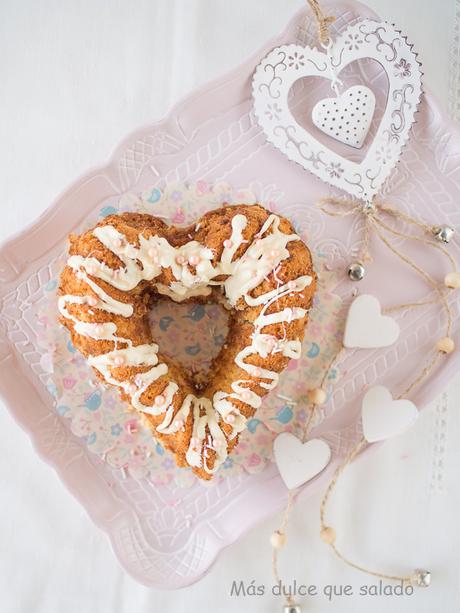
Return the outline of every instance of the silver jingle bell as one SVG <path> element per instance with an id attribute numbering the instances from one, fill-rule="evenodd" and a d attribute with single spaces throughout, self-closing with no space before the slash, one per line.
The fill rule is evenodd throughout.
<path id="1" fill-rule="evenodd" d="M 347 273 L 350 280 L 355 281 L 360 281 L 364 278 L 365 274 L 365 269 L 363 264 L 359 262 L 351 264 L 348 268 Z"/>
<path id="2" fill-rule="evenodd" d="M 283 613 L 302 613 L 302 611 L 300 605 L 296 604 L 293 604 L 289 605 L 284 605 L 283 609 Z"/>
<path id="3" fill-rule="evenodd" d="M 430 586 L 431 580 L 431 574 L 429 570 L 423 569 L 415 569 L 413 577 L 413 582 L 416 586 L 425 588 Z"/>
<path id="4" fill-rule="evenodd" d="M 455 231 L 454 229 L 448 226 L 444 225 L 445 226 L 436 226 L 432 228 L 432 232 L 436 239 L 441 242 L 445 243 L 449 243 L 453 236 Z"/>

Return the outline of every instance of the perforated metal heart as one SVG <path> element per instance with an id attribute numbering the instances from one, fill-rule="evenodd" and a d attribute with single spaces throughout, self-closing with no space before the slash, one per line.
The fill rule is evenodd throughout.
<path id="1" fill-rule="evenodd" d="M 347 145 L 357 148 L 362 148 L 371 125 L 375 107 L 375 97 L 372 91 L 367 86 L 358 85 L 349 88 L 338 96 L 320 100 L 314 107 L 312 113 L 312 121 L 317 128 L 329 136 Z"/>
<path id="2" fill-rule="evenodd" d="M 324 181 L 342 189 L 352 195 L 366 201 L 371 200 L 377 193 L 396 165 L 409 134 L 421 96 L 421 73 L 416 54 L 401 33 L 388 23 L 369 20 L 362 20 L 348 27 L 333 43 L 327 53 L 308 46 L 286 45 L 273 49 L 256 68 L 253 81 L 254 112 L 268 140 L 292 160 L 298 163 Z M 311 132 L 299 124 L 290 109 L 288 99 L 291 88 L 298 80 L 307 77 L 322 77 L 334 82 L 342 70 L 351 63 L 363 59 L 372 59 L 382 66 L 388 79 L 388 93 L 379 127 L 362 160 L 358 162 L 346 158 L 333 151 L 313 136 Z M 357 133 L 355 142 L 360 140 Z M 336 130 L 335 135 L 343 133 Z"/>

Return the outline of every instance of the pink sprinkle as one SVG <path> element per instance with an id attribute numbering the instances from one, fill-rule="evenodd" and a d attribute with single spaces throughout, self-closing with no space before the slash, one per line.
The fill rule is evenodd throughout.
<path id="1" fill-rule="evenodd" d="M 98 300 L 93 296 L 89 296 L 87 301 L 88 303 L 91 307 L 95 307 L 98 303 Z"/>
<path id="2" fill-rule="evenodd" d="M 279 257 L 280 253 L 279 250 L 275 249 L 273 249 L 270 253 L 270 255 L 274 258 L 275 258 Z"/>
<path id="3" fill-rule="evenodd" d="M 148 256 L 151 258 L 156 258 L 154 257 L 158 255 L 158 250 L 155 248 L 150 248 L 148 251 Z"/>
<path id="4" fill-rule="evenodd" d="M 176 263 L 180 265 L 184 265 L 186 262 L 185 258 L 182 256 L 180 255 L 176 257 Z"/>
<path id="5" fill-rule="evenodd" d="M 128 392 L 132 395 L 136 393 L 137 391 L 137 386 L 133 383 L 131 383 L 128 387 Z"/>
<path id="6" fill-rule="evenodd" d="M 245 400 L 249 400 L 251 397 L 251 393 L 249 391 L 245 391 L 241 394 L 244 401 Z"/>
<path id="7" fill-rule="evenodd" d="M 235 416 L 231 413 L 227 415 L 226 422 L 230 424 L 234 423 L 235 421 Z"/>
<path id="8" fill-rule="evenodd" d="M 174 421 L 174 426 L 179 429 L 179 428 L 183 427 L 184 423 L 182 419 L 178 419 Z"/>
<path id="9" fill-rule="evenodd" d="M 256 367 L 253 372 L 253 376 L 258 377 L 260 377 L 261 373 L 261 370 L 260 369 Z"/>
<path id="10" fill-rule="evenodd" d="M 116 366 L 120 366 L 124 364 L 125 360 L 123 356 L 119 355 L 118 355 L 114 357 L 114 362 Z"/>
<path id="11" fill-rule="evenodd" d="M 161 394 L 162 395 L 158 395 L 155 399 L 155 404 L 159 406 L 165 403 L 165 397 Z"/>
<path id="12" fill-rule="evenodd" d="M 189 264 L 193 266 L 197 266 L 198 265 L 200 261 L 200 257 L 195 255 L 194 255 L 189 258 Z"/>
<path id="13" fill-rule="evenodd" d="M 229 239 L 226 239 L 223 244 L 225 248 L 229 249 L 233 246 L 233 242 Z"/>
<path id="14" fill-rule="evenodd" d="M 118 248 L 122 247 L 124 243 L 123 239 L 119 237 L 117 237 L 114 241 L 114 246 Z"/>
<path id="15" fill-rule="evenodd" d="M 102 335 L 104 331 L 104 327 L 103 324 L 97 324 L 95 328 L 96 333 L 100 336 L 101 335 Z"/>
<path id="16" fill-rule="evenodd" d="M 296 287 L 296 282 L 293 280 L 292 280 L 288 282 L 288 289 L 293 290 L 295 290 L 297 286 Z"/>

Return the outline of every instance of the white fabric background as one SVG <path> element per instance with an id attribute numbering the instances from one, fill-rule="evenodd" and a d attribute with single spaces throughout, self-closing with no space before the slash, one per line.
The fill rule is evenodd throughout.
<path id="1" fill-rule="evenodd" d="M 24 228 L 77 176 L 102 163 L 125 134 L 162 116 L 173 102 L 193 88 L 231 68 L 282 28 L 303 0 L 135 0 L 0 0 L 0 169 L 1 240 Z M 233 599 L 228 593 L 234 578 L 271 585 L 269 535 L 279 518 L 272 518 L 223 553 L 209 574 L 198 584 L 178 592 L 162 592 L 140 586 L 122 571 L 104 535 L 95 527 L 48 466 L 38 460 L 26 435 L 18 428 L 3 405 L 0 415 L 0 609 L 1 613 L 129 613 L 222 611 L 281 611 L 281 603 L 271 596 Z M 408 599 L 344 597 L 331 601 L 318 596 L 307 610 L 353 612 L 373 611 L 454 613 L 459 607 L 460 533 L 458 529 L 460 441 L 460 376 L 407 434 L 392 441 L 356 464 L 342 481 L 333 506 L 333 518 L 345 550 L 354 558 L 382 570 L 401 572 L 420 565 L 432 569 L 433 586 Z M 458 50 L 451 50 L 459 9 L 454 0 L 369 0 L 370 5 L 405 31 L 421 53 L 427 83 L 452 110 L 459 107 L 448 93 L 458 91 Z M 355 589 L 371 580 L 341 565 L 318 540 L 318 497 L 296 507 L 290 529 L 291 542 L 280 558 L 284 576 L 309 584 L 353 584 Z"/>

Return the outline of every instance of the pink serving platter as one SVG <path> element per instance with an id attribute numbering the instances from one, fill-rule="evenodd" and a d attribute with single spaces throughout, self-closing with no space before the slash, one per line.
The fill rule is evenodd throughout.
<path id="1" fill-rule="evenodd" d="M 298 228 L 308 233 L 310 247 L 327 255 L 330 267 L 341 271 L 357 251 L 361 237 L 355 221 L 327 217 L 314 206 L 316 200 L 331 193 L 329 188 L 268 144 L 252 113 L 251 77 L 257 63 L 273 47 L 287 43 L 314 43 L 315 27 L 304 10 L 294 16 L 287 29 L 236 70 L 200 89 L 176 106 L 163 121 L 136 132 L 122 143 L 107 166 L 84 177 L 68 189 L 38 221 L 0 248 L 0 393 L 17 421 L 30 435 L 39 455 L 50 463 L 96 523 L 108 534 L 119 561 L 134 578 L 151 587 L 178 588 L 198 580 L 209 568 L 220 551 L 261 520 L 281 508 L 287 493 L 273 464 L 255 476 L 243 473 L 204 487 L 201 483 L 182 489 L 176 484 L 155 485 L 147 479 L 126 478 L 88 452 L 84 442 L 72 434 L 65 419 L 59 416 L 47 387 L 33 314 L 43 295 L 42 289 L 53 276 L 55 263 L 65 252 L 67 235 L 83 226 L 94 210 L 117 197 L 173 182 L 222 181 L 241 187 L 256 182 L 281 194 L 276 210 L 292 219 Z M 344 375 L 336 384 L 328 413 L 314 433 L 330 440 L 335 456 L 327 471 L 304 488 L 303 496 L 324 485 L 325 479 L 359 433 L 359 402 L 365 385 L 382 382 L 395 393 L 403 389 L 433 350 L 434 340 L 443 335 L 444 320 L 438 307 L 430 306 L 419 311 L 404 312 L 397 317 L 403 331 L 397 345 L 379 351 L 350 352 L 340 368 Z M 385 199 L 408 213 L 435 223 L 460 227 L 460 130 L 447 117 L 430 94 L 424 96 L 410 142 L 385 188 Z M 423 283 L 376 243 L 372 271 L 358 289 L 377 295 L 384 306 L 409 302 L 429 294 Z M 412 396 L 420 409 L 439 393 L 460 365 L 459 353 L 454 353 Z M 352 2 L 338 2 L 327 7 L 338 18 L 334 26 L 339 30 L 360 17 L 376 17 L 367 8 Z M 399 247 L 405 249 L 434 276 L 442 279 L 448 268 L 443 259 L 431 258 L 431 251 L 400 241 Z M 324 89 L 323 83 L 300 84 L 292 95 L 299 118 Z M 364 63 L 355 68 L 358 75 L 372 82 L 374 89 L 384 89 L 380 72 Z M 351 299 L 353 286 L 345 277 L 336 290 L 345 303 Z M 450 298 L 455 320 L 453 337 L 458 337 L 459 296 L 453 292 Z M 460 261 L 460 244 L 457 237 L 448 245 L 452 255 Z"/>

